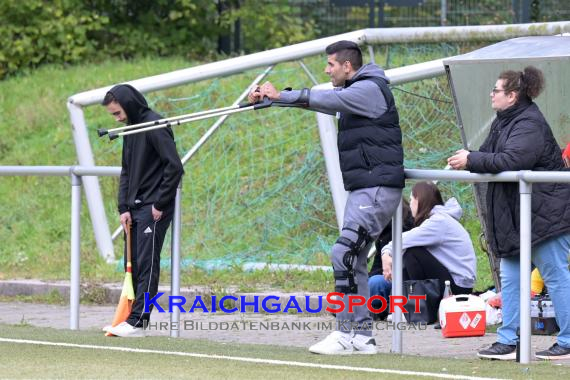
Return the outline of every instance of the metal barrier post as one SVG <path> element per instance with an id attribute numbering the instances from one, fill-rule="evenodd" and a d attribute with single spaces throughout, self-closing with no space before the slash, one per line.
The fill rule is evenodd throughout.
<path id="1" fill-rule="evenodd" d="M 392 263 L 392 295 L 397 296 L 401 296 L 403 292 L 403 280 L 402 265 L 403 261 L 402 254 L 402 225 L 403 221 L 402 212 L 403 207 L 401 198 L 396 211 L 392 219 L 392 238 L 393 242 Z M 400 308 L 395 308 L 393 315 L 393 321 L 395 328 L 392 335 L 392 347 L 391 352 L 402 354 L 403 350 L 402 343 L 403 339 L 402 335 L 402 331 L 397 328 L 402 320 L 402 312 Z"/>
<path id="2" fill-rule="evenodd" d="M 526 364 L 530 363 L 531 340 L 530 293 L 531 254 L 531 202 L 532 184 L 521 178 L 519 181 L 520 205 L 520 364 Z"/>
<path id="3" fill-rule="evenodd" d="M 76 175 L 71 171 L 71 230 L 71 245 L 70 274 L 70 330 L 79 330 L 79 313 L 80 291 L 80 222 L 81 200 L 81 177 Z"/>
<path id="4" fill-rule="evenodd" d="M 174 214 L 172 222 L 171 255 L 171 296 L 180 296 L 180 243 L 181 221 L 181 195 L 182 179 L 178 186 L 175 199 L 175 203 Z M 180 311 L 178 308 L 174 308 L 171 314 L 171 324 L 170 337 L 177 338 L 180 334 Z"/>

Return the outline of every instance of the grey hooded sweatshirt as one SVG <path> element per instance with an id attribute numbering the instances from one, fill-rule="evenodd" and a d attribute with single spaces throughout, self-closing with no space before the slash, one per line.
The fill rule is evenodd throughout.
<path id="1" fill-rule="evenodd" d="M 405 255 L 405 249 L 412 247 L 424 247 L 443 265 L 448 269 L 456 285 L 465 288 L 473 288 L 476 280 L 476 255 L 469 234 L 459 222 L 462 213 L 462 209 L 455 198 L 451 198 L 443 205 L 436 205 L 432 210 L 429 217 L 421 225 L 403 233 L 402 238 L 402 247 Z M 382 253 L 392 255 L 392 241 L 382 249 Z"/>
<path id="2" fill-rule="evenodd" d="M 385 99 L 380 89 L 374 82 L 367 80 L 357 81 L 349 87 L 337 87 L 333 89 L 311 89 L 309 99 L 309 109 L 320 112 L 333 115 L 338 112 L 354 114 L 370 118 L 378 118 L 387 111 L 387 105 Z M 351 80 L 356 80 L 361 77 L 379 77 L 385 79 L 389 84 L 389 80 L 386 76 L 383 69 L 374 64 L 364 64 L 356 73 Z M 301 90 L 280 91 L 280 100 L 286 103 L 293 103 L 299 98 Z"/>
<path id="3" fill-rule="evenodd" d="M 336 113 L 339 120 L 337 140 L 340 164 L 345 190 L 349 191 L 380 186 L 398 188 L 404 188 L 404 175 L 402 139 L 398 115 L 393 96 L 387 85 L 388 81 L 383 70 L 375 64 L 368 64 L 361 67 L 351 78 L 346 80 L 342 88 L 328 89 L 311 89 L 309 96 L 309 109 L 330 114 Z M 282 91 L 280 97 L 282 102 L 296 102 L 300 94 L 299 91 Z"/>

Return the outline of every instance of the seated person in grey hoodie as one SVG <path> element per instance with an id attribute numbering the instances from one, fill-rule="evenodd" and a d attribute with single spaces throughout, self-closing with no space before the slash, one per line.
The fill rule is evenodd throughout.
<path id="1" fill-rule="evenodd" d="M 440 279 L 442 285 L 449 279 L 453 294 L 471 294 L 476 278 L 476 255 L 469 234 L 459 222 L 463 211 L 455 198 L 451 198 L 444 204 L 439 190 L 436 185 L 430 182 L 419 182 L 414 185 L 410 198 L 410 205 L 415 224 L 414 228 L 402 234 L 403 264 L 403 281 L 409 280 Z M 383 273 L 386 280 L 391 281 L 392 275 L 392 241 L 382 249 L 382 257 Z"/>

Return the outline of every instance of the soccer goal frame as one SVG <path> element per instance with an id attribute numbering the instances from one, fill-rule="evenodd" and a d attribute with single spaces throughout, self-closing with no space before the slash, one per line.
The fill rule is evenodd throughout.
<path id="1" fill-rule="evenodd" d="M 373 59 L 374 46 L 379 44 L 478 41 L 497 41 L 514 37 L 540 35 L 552 35 L 570 32 L 570 22 L 548 22 L 537 24 L 493 25 L 479 26 L 365 29 L 297 44 L 289 46 L 189 68 L 127 82 L 144 93 L 148 93 L 217 77 L 234 74 L 247 70 L 298 60 L 306 71 L 301 59 L 323 53 L 326 46 L 339 40 L 350 40 L 367 47 Z M 99 104 L 111 85 L 72 95 L 67 102 L 67 107 L 70 117 L 74 142 L 79 165 L 90 167 L 96 165 L 91 146 L 88 124 L 84 114 L 84 107 Z M 115 260 L 111 233 L 103 205 L 103 199 L 97 177 L 84 177 L 83 182 L 88 206 L 98 250 L 101 256 L 110 262 Z M 338 223 L 341 221 L 346 197 L 342 184 L 336 151 L 335 126 L 331 117 L 317 114 L 321 126 L 320 133 Z M 389 70 L 386 73 L 393 85 L 445 75 L 443 59 Z M 184 156 L 187 161 L 192 155 L 206 140 L 207 136 Z M 223 121 L 217 121 L 206 134 L 214 133 Z"/>

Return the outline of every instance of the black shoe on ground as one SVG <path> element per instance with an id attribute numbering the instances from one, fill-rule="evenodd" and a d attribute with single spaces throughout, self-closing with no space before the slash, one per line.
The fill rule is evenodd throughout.
<path id="1" fill-rule="evenodd" d="M 384 311 L 380 313 L 371 313 L 373 321 L 384 321 L 386 320 L 388 315 L 389 315 L 389 312 L 385 311 Z"/>
<path id="2" fill-rule="evenodd" d="M 558 345 L 556 342 L 553 346 L 546 350 L 536 352 L 535 355 L 537 358 L 545 360 L 551 360 L 570 359 L 570 348 L 565 348 Z"/>
<path id="3" fill-rule="evenodd" d="M 516 360 L 516 345 L 508 345 L 497 342 L 495 342 L 487 349 L 478 352 L 478 357 L 486 359 L 505 360 Z"/>

